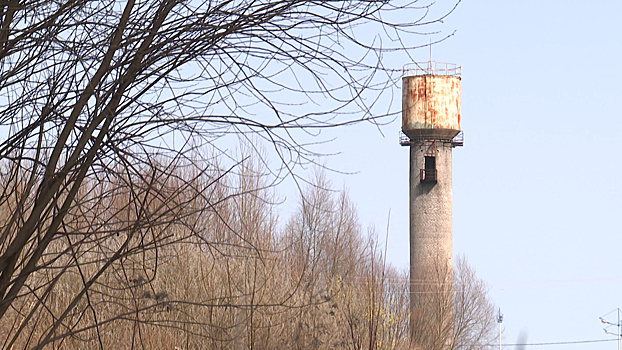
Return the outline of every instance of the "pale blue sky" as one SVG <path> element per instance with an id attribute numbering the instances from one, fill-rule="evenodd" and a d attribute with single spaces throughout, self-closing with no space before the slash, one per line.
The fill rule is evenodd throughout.
<path id="1" fill-rule="evenodd" d="M 489 285 L 491 296 L 504 312 L 505 343 L 514 343 L 522 329 L 527 330 L 529 343 L 603 339 L 612 337 L 604 333 L 598 317 L 622 305 L 622 238 L 619 221 L 621 215 L 622 179 L 622 115 L 619 104 L 622 93 L 622 1 L 484 0 L 464 0 L 440 28 L 444 35 L 456 31 L 453 37 L 433 48 L 433 60 L 460 64 L 462 68 L 462 126 L 465 132 L 465 146 L 454 150 L 453 192 L 454 198 L 454 254 L 464 254 L 477 272 Z M 389 260 L 398 267 L 408 268 L 408 149 L 399 146 L 397 138 L 400 120 L 382 129 L 384 137 L 370 125 L 341 129 L 341 136 L 330 145 L 341 155 L 327 158 L 326 165 L 360 173 L 345 177 L 332 174 L 335 185 L 345 184 L 358 207 L 363 225 L 374 224 L 383 237 L 390 209 Z M 531 348 L 615 349 L 615 342 L 577 345 L 539 346 Z M 437 9 L 449 8 L 453 1 L 439 0 Z M 430 53 L 424 48 L 416 58 L 424 62 Z M 399 68 L 407 62 L 387 62 Z M 423 44 L 428 37 L 420 37 Z"/>

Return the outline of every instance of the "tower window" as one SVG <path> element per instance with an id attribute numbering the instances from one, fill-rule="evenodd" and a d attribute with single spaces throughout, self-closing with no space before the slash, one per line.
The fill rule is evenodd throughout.
<path id="1" fill-rule="evenodd" d="M 436 157 L 430 156 L 424 156 L 424 169 L 421 169 L 420 180 L 422 182 L 436 183 L 437 181 L 436 161 Z"/>

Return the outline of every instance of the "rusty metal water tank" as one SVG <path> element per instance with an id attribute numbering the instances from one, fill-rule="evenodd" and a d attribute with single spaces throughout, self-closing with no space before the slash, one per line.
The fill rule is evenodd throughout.
<path id="1" fill-rule="evenodd" d="M 461 67 L 454 64 L 430 61 L 423 63 L 415 63 L 404 66 L 402 81 L 402 131 L 412 140 L 422 139 L 451 140 L 460 132 L 460 111 Z"/>

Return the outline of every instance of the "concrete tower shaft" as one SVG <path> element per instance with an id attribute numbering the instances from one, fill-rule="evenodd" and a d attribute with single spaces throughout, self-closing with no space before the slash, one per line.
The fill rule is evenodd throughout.
<path id="1" fill-rule="evenodd" d="M 410 146 L 410 310 L 411 335 L 414 349 L 430 349 L 434 350 L 449 349 L 453 333 L 452 248 L 452 142 L 436 140 L 413 140 Z"/>
<path id="2" fill-rule="evenodd" d="M 411 246 L 410 256 L 411 272 L 415 278 L 425 270 L 425 266 L 432 264 L 443 264 L 451 269 L 452 261 L 452 141 L 428 141 L 414 140 L 410 146 L 410 248 Z"/>
<path id="3" fill-rule="evenodd" d="M 402 102 L 402 132 L 409 138 L 401 140 L 400 144 L 410 146 L 410 176 L 409 180 L 410 224 L 410 291 L 411 335 L 414 349 L 444 349 L 449 347 L 453 332 L 452 255 L 452 148 L 463 143 L 455 139 L 460 132 L 460 67 L 454 65 L 429 62 L 422 65 L 418 64 L 413 68 L 405 67 L 403 79 Z"/>

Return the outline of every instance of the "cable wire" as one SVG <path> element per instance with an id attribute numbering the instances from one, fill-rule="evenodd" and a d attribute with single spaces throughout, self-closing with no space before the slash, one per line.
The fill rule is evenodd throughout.
<path id="1" fill-rule="evenodd" d="M 595 340 L 584 340 L 574 341 L 558 342 L 554 342 L 532 343 L 528 343 L 506 344 L 502 344 L 502 346 L 529 346 L 550 345 L 562 345 L 575 344 L 590 343 L 603 342 L 616 341 L 619 339 L 599 339 Z"/>

